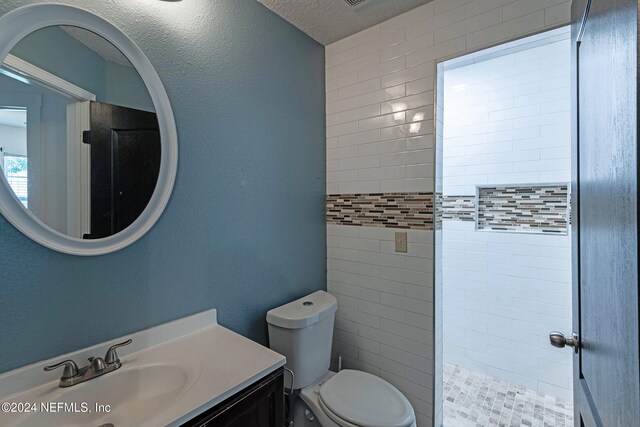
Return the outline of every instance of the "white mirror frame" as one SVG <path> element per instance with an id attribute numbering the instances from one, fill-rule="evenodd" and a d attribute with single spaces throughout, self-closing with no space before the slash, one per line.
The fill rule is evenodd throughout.
<path id="1" fill-rule="evenodd" d="M 36 4 L 16 9 L 0 17 L 0 59 L 3 61 L 18 42 L 33 32 L 46 27 L 55 26 L 76 26 L 92 31 L 109 41 L 123 53 L 138 72 L 148 89 L 158 117 L 161 139 L 161 161 L 159 175 L 155 190 L 147 206 L 138 219 L 124 230 L 110 237 L 92 240 L 85 240 L 71 237 L 54 230 L 45 224 L 32 213 L 24 208 L 13 192 L 3 174 L 0 172 L 0 213 L 16 228 L 31 239 L 51 249 L 64 253 L 83 256 L 92 256 L 110 253 L 126 247 L 139 239 L 152 228 L 163 212 L 169 200 L 175 180 L 178 159 L 177 132 L 174 117 L 167 94 L 161 81 L 153 66 L 141 50 L 130 38 L 108 21 L 86 10 L 61 4 Z"/>

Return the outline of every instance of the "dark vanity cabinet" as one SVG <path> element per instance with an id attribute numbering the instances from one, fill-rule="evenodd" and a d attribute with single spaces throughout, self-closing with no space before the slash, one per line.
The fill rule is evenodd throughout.
<path id="1" fill-rule="evenodd" d="M 186 423 L 181 427 L 282 427 L 284 423 L 284 395 L 283 368 L 280 369 L 258 381 L 240 392 Z"/>

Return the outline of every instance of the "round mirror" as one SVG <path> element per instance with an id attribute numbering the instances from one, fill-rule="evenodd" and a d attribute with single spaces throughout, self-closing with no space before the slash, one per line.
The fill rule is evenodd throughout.
<path id="1" fill-rule="evenodd" d="M 132 41 L 110 23 L 82 9 L 56 4 L 21 7 L 0 18 L 0 56 L 3 60 L 0 70 L 0 211 L 17 228 L 36 241 L 54 250 L 79 255 L 97 255 L 115 251 L 134 242 L 150 229 L 163 211 L 172 190 L 177 164 L 177 137 L 173 116 L 166 93 L 157 74 L 146 57 Z"/>

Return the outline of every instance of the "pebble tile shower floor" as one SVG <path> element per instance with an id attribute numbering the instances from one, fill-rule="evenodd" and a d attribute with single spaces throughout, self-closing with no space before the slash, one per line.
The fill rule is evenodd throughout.
<path id="1" fill-rule="evenodd" d="M 573 408 L 572 403 L 513 384 L 451 364 L 445 363 L 443 375 L 444 383 L 443 395 L 444 403 L 443 427 L 523 427 L 573 427 Z"/>

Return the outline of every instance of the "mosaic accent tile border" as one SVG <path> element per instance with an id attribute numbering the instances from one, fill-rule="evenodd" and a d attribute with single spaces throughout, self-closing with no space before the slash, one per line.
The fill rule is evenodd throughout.
<path id="1" fill-rule="evenodd" d="M 407 229 L 416 229 L 429 230 L 433 229 L 434 203 L 433 193 L 429 192 L 377 193 L 327 195 L 327 223 L 356 226 L 368 226 Z"/>
<path id="2" fill-rule="evenodd" d="M 442 220 L 475 221 L 475 214 L 476 196 L 442 196 Z"/>
<path id="3" fill-rule="evenodd" d="M 568 208 L 568 184 L 554 185 L 499 186 L 485 187 L 478 187 L 477 230 L 509 231 L 562 234 L 567 234 Z"/>
<path id="4" fill-rule="evenodd" d="M 434 206 L 436 214 L 434 220 L 434 230 L 442 230 L 442 225 L 443 219 L 442 214 L 443 198 L 443 194 L 440 192 L 436 192 L 435 195 L 435 206 Z"/>

